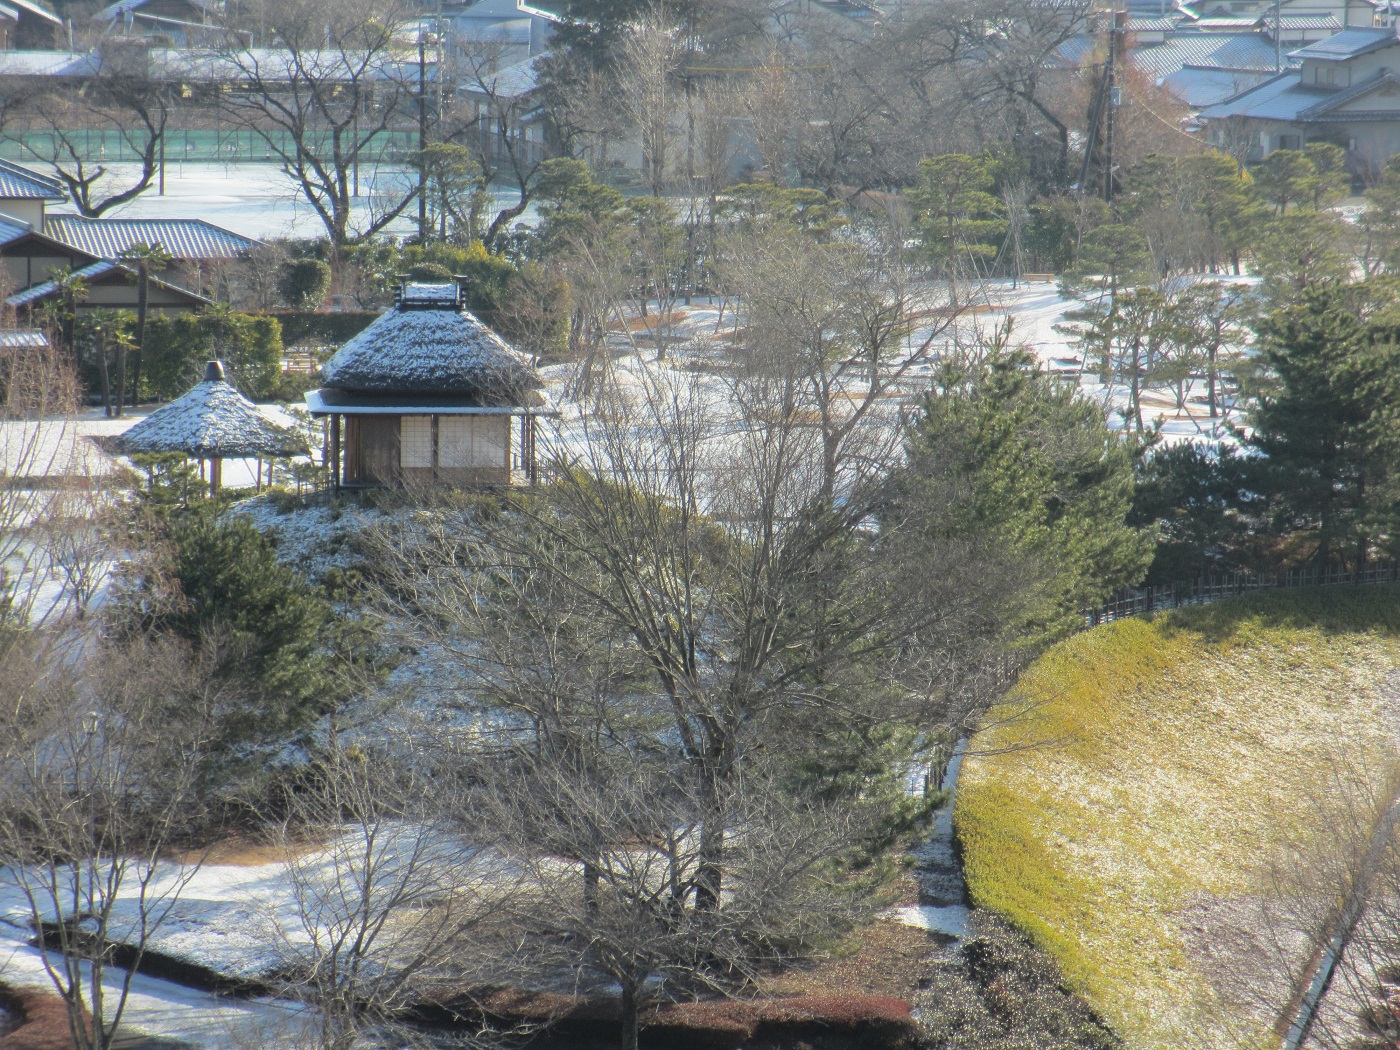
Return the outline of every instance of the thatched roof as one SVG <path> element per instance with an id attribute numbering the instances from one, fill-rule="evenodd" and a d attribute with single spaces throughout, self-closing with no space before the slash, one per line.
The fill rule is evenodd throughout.
<path id="1" fill-rule="evenodd" d="M 220 362 L 210 362 L 203 380 L 182 396 L 158 409 L 107 444 L 110 450 L 123 454 L 179 452 L 202 459 L 288 457 L 309 454 L 308 444 L 301 435 L 268 420 L 255 405 L 224 380 Z"/>
<path id="2" fill-rule="evenodd" d="M 349 394 L 392 395 L 430 395 L 465 398 L 482 405 L 524 405 L 542 385 L 528 358 L 513 348 L 464 307 L 456 284 L 405 284 L 398 303 L 343 346 L 322 369 L 324 388 Z"/>

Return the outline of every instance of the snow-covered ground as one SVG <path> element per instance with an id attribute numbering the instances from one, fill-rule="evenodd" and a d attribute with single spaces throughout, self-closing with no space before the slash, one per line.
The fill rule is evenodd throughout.
<path id="1" fill-rule="evenodd" d="M 295 1044 L 297 1032 L 308 1023 L 303 1007 L 289 1002 L 233 999 L 187 988 L 172 982 L 138 975 L 133 980 L 122 1027 L 218 1050 L 251 1050 L 260 1047 Z M 153 945 L 174 954 L 195 953 L 236 973 L 241 966 L 256 966 L 258 959 L 250 927 L 258 902 L 281 874 L 280 865 L 240 866 L 210 865 L 193 875 L 168 924 L 163 926 Z M 53 990 L 40 951 L 29 944 L 33 937 L 28 906 L 9 872 L 0 868 L 0 982 L 13 987 L 28 985 Z M 122 973 L 109 971 L 103 983 L 111 1003 L 119 992 Z M 168 878 L 179 877 L 173 868 Z"/>
<path id="2" fill-rule="evenodd" d="M 165 194 L 160 195 L 155 185 L 143 195 L 106 213 L 111 218 L 201 218 L 239 234 L 259 239 L 325 237 L 325 228 L 313 208 L 306 202 L 291 179 L 276 164 L 258 163 L 226 164 L 184 161 L 171 157 L 167 162 Z M 385 164 L 361 169 L 354 222 L 364 225 L 381 189 L 388 194 L 403 185 L 407 171 L 401 166 Z M 416 232 L 416 210 L 410 208 L 383 231 L 401 237 Z M 109 164 L 111 186 L 130 184 L 140 167 L 130 163 Z M 495 208 L 513 204 L 519 197 L 503 188 L 492 191 Z M 529 222 L 534 213 L 528 210 L 523 218 Z M 60 205 L 54 215 L 70 210 Z"/>
<path id="3" fill-rule="evenodd" d="M 164 861 L 148 884 L 146 915 L 162 916 L 147 941 L 148 949 L 234 979 L 255 980 L 270 978 L 278 968 L 297 964 L 315 929 L 321 939 L 352 926 L 366 881 L 385 899 L 394 894 L 479 890 L 504 881 L 500 862 L 449 838 L 415 826 L 380 827 L 371 848 L 352 833 L 288 862 L 187 865 Z M 245 1048 L 293 1045 L 297 1031 L 315 1020 L 307 1008 L 286 1001 L 231 999 L 138 975 L 123 1023 L 126 1027 L 211 1048 Z M 23 891 L 24 875 L 11 868 L 0 868 L 0 983 L 52 987 L 39 950 L 30 946 L 33 912 Z M 108 939 L 122 941 L 141 924 L 136 875 L 127 877 L 108 924 Z M 40 916 L 46 922 L 57 917 L 41 895 Z M 393 923 L 380 934 L 381 947 L 393 944 Z M 104 985 L 115 991 L 122 975 L 110 974 Z M 34 883 L 43 886 L 42 872 Z"/>

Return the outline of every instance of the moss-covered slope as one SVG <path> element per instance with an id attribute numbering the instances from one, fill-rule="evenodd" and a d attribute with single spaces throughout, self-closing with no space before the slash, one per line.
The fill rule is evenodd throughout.
<path id="1" fill-rule="evenodd" d="M 1262 959 L 1245 960 L 1259 972 L 1233 975 L 1228 951 L 1215 951 L 1219 915 L 1228 914 L 1236 926 L 1269 914 L 1281 867 L 1358 800 L 1384 797 L 1396 770 L 1399 690 L 1392 672 L 1400 665 L 1400 589 L 1378 587 L 1274 593 L 1144 619 L 1125 620 L 1070 638 L 1035 663 L 979 735 L 959 792 L 956 816 L 974 901 L 1004 914 L 1055 955 L 1074 985 L 1130 1044 L 1142 1048 L 1265 1045 L 1287 981 L 1282 958 L 1273 977 Z"/>

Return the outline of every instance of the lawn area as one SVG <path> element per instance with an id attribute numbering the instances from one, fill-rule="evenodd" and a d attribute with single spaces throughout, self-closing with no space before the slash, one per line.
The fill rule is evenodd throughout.
<path id="1" fill-rule="evenodd" d="M 1400 588 L 1368 588 L 1279 592 L 1107 625 L 1066 640 L 1035 663 L 978 735 L 959 790 L 956 817 L 974 902 L 1008 916 L 1055 956 L 1074 985 L 1133 1048 L 1264 1046 L 1288 988 L 1287 962 L 1296 964 L 1301 937 L 1273 936 L 1282 902 L 1280 875 L 1323 842 L 1345 811 L 1387 796 L 1400 764 Z M 1263 957 L 1278 942 L 1277 964 Z"/>

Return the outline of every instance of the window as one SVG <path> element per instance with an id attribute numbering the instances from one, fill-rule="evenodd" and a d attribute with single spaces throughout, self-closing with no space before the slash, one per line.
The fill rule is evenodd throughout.
<path id="1" fill-rule="evenodd" d="M 473 466 L 472 453 L 472 416 L 444 416 L 439 418 L 439 465 L 446 468 L 457 468 Z"/>
<path id="2" fill-rule="evenodd" d="M 432 416 L 402 416 L 400 427 L 400 459 L 402 468 L 424 468 L 431 469 L 433 464 Z"/>
<path id="3" fill-rule="evenodd" d="M 475 466 L 506 467 L 506 454 L 509 430 L 509 416 L 483 416 L 476 419 L 473 448 L 474 457 L 473 462 Z"/>
<path id="4" fill-rule="evenodd" d="M 506 467 L 509 426 L 509 417 L 504 415 L 444 415 L 440 416 L 403 416 L 400 425 L 400 460 L 402 468 L 457 468 Z M 434 455 L 434 433 L 436 429 L 436 462 Z"/>

